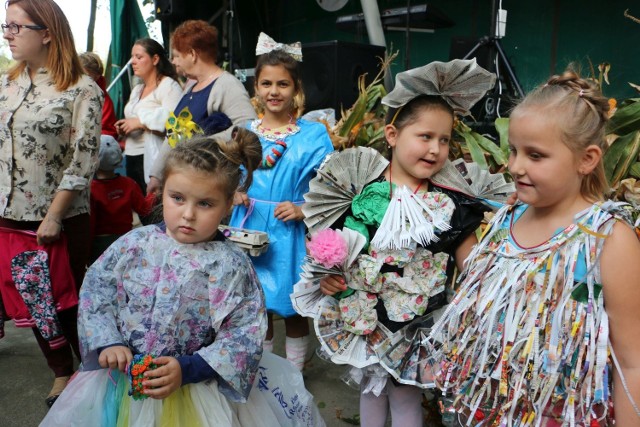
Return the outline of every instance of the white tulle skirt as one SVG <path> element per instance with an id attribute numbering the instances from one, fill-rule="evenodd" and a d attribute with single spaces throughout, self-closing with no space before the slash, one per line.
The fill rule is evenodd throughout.
<path id="1" fill-rule="evenodd" d="M 153 399 L 135 400 L 128 395 L 129 386 L 127 377 L 119 372 L 104 370 L 79 372 L 68 385 L 40 425 L 45 426 L 84 427 L 89 426 L 112 427 L 154 427 L 158 426 L 189 427 L 263 426 L 268 427 L 291 426 L 325 426 L 311 395 L 305 388 L 301 374 L 286 360 L 269 352 L 264 352 L 256 380 L 246 403 L 236 403 L 229 400 L 220 392 L 216 380 L 183 386 L 163 400 Z"/>

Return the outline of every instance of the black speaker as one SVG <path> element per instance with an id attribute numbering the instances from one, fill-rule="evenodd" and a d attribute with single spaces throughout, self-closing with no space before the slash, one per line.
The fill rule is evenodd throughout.
<path id="1" fill-rule="evenodd" d="M 334 40 L 325 42 L 303 44 L 302 49 L 303 56 L 302 69 L 302 77 L 306 101 L 305 106 L 305 111 L 309 111 L 326 108 L 334 108 L 337 120 L 341 115 L 341 108 L 347 109 L 351 107 L 359 95 L 358 86 L 358 77 L 367 72 L 366 81 L 368 85 L 373 80 L 380 70 L 381 60 L 385 54 L 385 47 L 353 43 Z"/>
<path id="2" fill-rule="evenodd" d="M 182 0 L 154 0 L 154 5 L 155 15 L 157 19 L 165 19 L 170 17 L 174 18 L 183 14 Z"/>

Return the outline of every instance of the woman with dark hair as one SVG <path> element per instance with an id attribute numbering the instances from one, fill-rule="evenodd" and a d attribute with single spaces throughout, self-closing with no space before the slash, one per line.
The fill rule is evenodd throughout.
<path id="1" fill-rule="evenodd" d="M 200 126 L 206 135 L 213 135 L 226 139 L 230 138 L 232 126 L 245 126 L 248 121 L 257 117 L 247 92 L 239 80 L 216 64 L 218 48 L 218 29 L 202 20 L 187 20 L 177 27 L 171 36 L 172 61 L 179 73 L 185 75 L 188 79 L 182 98 L 175 109 L 176 116 L 186 107 L 191 114 L 193 121 Z M 148 192 L 158 189 L 166 156 L 171 148 L 166 141 L 150 173 Z"/>
<path id="2" fill-rule="evenodd" d="M 177 80 L 177 73 L 168 58 L 161 44 L 150 38 L 144 38 L 136 41 L 132 49 L 132 68 L 135 75 L 143 81 L 133 88 L 129 100 L 124 109 L 125 118 L 116 122 L 116 127 L 120 135 L 125 138 L 126 173 L 140 185 L 141 189 L 145 192 L 150 169 L 157 156 L 165 134 L 165 124 L 170 114 L 175 108 L 182 95 L 182 90 Z"/>
<path id="3" fill-rule="evenodd" d="M 3 33 L 16 63 L 0 80 L 0 301 L 7 314 L 18 326 L 31 327 L 50 368 L 55 373 L 55 382 L 45 402 L 50 406 L 65 387 L 73 371 L 72 347 L 79 357 L 76 325 L 78 290 L 83 280 L 89 254 L 90 234 L 89 203 L 90 181 L 97 165 L 102 105 L 102 95 L 98 86 L 84 73 L 77 55 L 69 23 L 59 6 L 52 0 L 8 0 L 6 4 L 6 23 L 2 24 Z"/>

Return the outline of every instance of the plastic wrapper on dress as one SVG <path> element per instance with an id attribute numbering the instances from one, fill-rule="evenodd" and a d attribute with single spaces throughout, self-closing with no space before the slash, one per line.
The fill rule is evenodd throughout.
<path id="1" fill-rule="evenodd" d="M 366 335 L 354 333 L 344 328 L 344 321 L 342 317 L 339 300 L 327 295 L 318 305 L 318 314 L 314 321 L 315 331 L 323 349 L 330 357 L 331 362 L 338 364 L 347 364 L 360 368 L 368 366 L 378 362 L 378 358 L 375 349 L 378 344 L 386 340 L 392 333 L 378 322 L 373 329 Z"/>
<path id="2" fill-rule="evenodd" d="M 230 226 L 266 232 L 270 241 L 266 251 L 252 260 L 265 294 L 267 309 L 285 318 L 296 314 L 291 304 L 290 295 L 301 271 L 301 266 L 306 255 L 305 240 L 306 231 L 304 221 L 283 221 L 275 217 L 274 210 L 280 202 L 289 201 L 298 206 L 304 203 L 303 195 L 309 190 L 309 182 L 316 174 L 317 168 L 333 148 L 324 125 L 299 119 L 288 135 L 277 138 L 259 134 L 263 150 L 263 158 L 277 148 L 281 138 L 286 143 L 286 147 L 279 158 L 271 168 L 261 167 L 254 172 L 251 186 L 247 194 L 252 201 L 253 209 L 250 213 L 244 205 L 235 206 L 229 224 Z"/>
<path id="3" fill-rule="evenodd" d="M 379 363 L 401 384 L 413 385 L 423 388 L 435 388 L 435 372 L 439 371 L 437 363 L 428 346 L 424 346 L 423 343 L 430 331 L 433 321 L 432 316 L 424 316 L 416 320 L 379 344 L 376 351 L 379 355 Z"/>

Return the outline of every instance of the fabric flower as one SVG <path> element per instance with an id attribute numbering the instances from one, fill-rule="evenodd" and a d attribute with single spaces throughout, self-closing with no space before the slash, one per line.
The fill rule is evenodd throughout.
<path id="1" fill-rule="evenodd" d="M 347 245 L 343 237 L 337 231 L 330 229 L 325 229 L 319 231 L 311 236 L 311 240 L 307 245 L 310 254 L 315 261 L 327 268 L 331 268 L 335 266 L 343 264 L 348 255 L 348 250 Z"/>
<path id="2" fill-rule="evenodd" d="M 353 198 L 351 209 L 354 217 L 365 224 L 379 227 L 385 214 L 390 201 L 389 198 L 390 190 L 389 183 L 385 181 L 373 183 L 364 188 L 362 192 Z"/>

